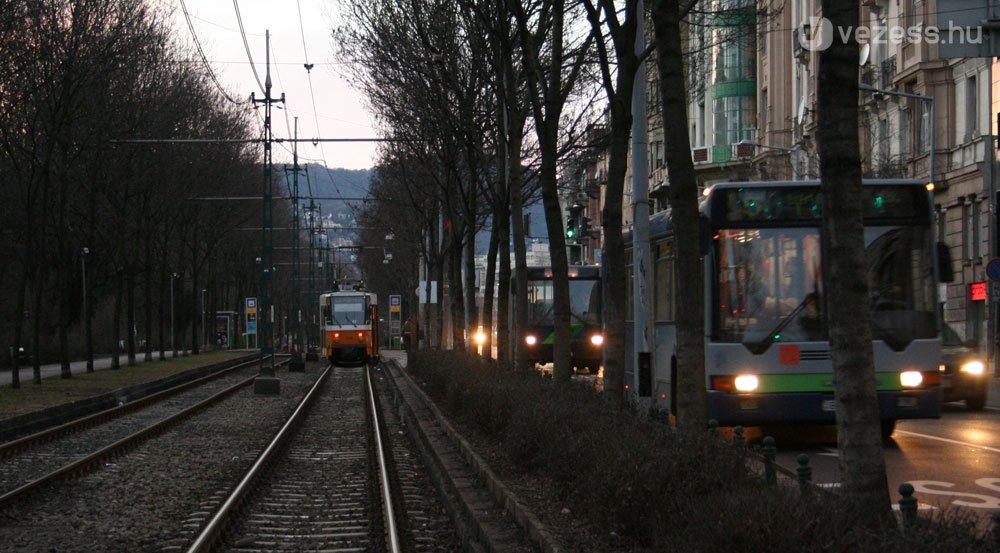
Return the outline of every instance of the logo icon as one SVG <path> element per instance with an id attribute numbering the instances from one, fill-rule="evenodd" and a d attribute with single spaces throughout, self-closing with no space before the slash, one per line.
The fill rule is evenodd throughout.
<path id="1" fill-rule="evenodd" d="M 804 49 L 811 51 L 821 51 L 829 48 L 833 41 L 834 36 L 834 32 L 832 24 L 830 20 L 824 17 L 822 18 L 811 16 L 808 22 L 800 24 L 797 34 L 799 45 Z"/>

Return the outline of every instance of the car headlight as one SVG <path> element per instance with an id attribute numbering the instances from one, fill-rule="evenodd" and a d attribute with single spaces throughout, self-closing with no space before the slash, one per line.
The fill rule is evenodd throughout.
<path id="1" fill-rule="evenodd" d="M 753 392 L 758 388 L 759 380 L 757 376 L 752 374 L 748 375 L 737 375 L 734 380 L 734 385 L 737 391 L 744 392 Z"/>
<path id="2" fill-rule="evenodd" d="M 913 388 L 920 386 L 923 381 L 923 375 L 918 371 L 905 371 L 900 374 L 900 382 L 903 387 Z"/>
<path id="3" fill-rule="evenodd" d="M 973 375 L 983 375 L 985 367 L 983 362 L 979 360 L 972 360 L 965 363 L 960 367 L 960 371 L 966 373 Z"/>
<path id="4" fill-rule="evenodd" d="M 525 337 L 525 341 L 527 345 L 532 346 L 536 344 L 537 342 L 537 337 L 533 335 L 528 335 Z"/>
<path id="5" fill-rule="evenodd" d="M 486 335 L 481 329 L 475 333 L 474 338 L 475 343 L 480 346 L 484 344 L 486 340 Z"/>
<path id="6" fill-rule="evenodd" d="M 595 335 L 591 336 L 590 341 L 593 345 L 598 346 L 602 345 L 604 341 L 604 339 L 603 335 L 599 334 L 593 334 Z"/>

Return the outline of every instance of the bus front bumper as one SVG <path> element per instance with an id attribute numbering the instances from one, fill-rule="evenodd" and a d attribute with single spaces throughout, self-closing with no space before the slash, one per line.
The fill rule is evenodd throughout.
<path id="1" fill-rule="evenodd" d="M 739 425 L 749 426 L 780 423 L 835 424 L 835 410 L 833 394 L 820 392 L 806 393 L 740 394 L 710 391 L 708 393 L 708 416 L 724 426 Z M 881 419 L 940 418 L 941 391 L 938 387 L 923 389 L 877 392 Z"/>

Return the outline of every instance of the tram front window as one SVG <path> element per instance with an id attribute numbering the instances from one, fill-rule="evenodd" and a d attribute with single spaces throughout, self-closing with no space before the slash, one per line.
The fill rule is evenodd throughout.
<path id="1" fill-rule="evenodd" d="M 599 281 L 593 280 L 570 280 L 569 284 L 570 294 L 571 324 L 584 324 L 593 325 L 601 323 L 600 313 L 601 290 Z M 552 280 L 530 281 L 528 285 L 529 318 L 531 324 L 553 325 L 554 321 L 554 297 Z"/>
<path id="2" fill-rule="evenodd" d="M 366 324 L 366 314 L 364 297 L 334 297 L 332 303 L 331 322 L 336 325 L 361 325 Z"/>

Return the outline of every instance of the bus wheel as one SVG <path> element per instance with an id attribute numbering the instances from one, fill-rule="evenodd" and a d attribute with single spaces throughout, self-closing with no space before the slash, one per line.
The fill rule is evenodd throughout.
<path id="1" fill-rule="evenodd" d="M 888 441 L 893 433 L 896 423 L 896 419 L 881 419 L 881 436 L 883 441 Z"/>

